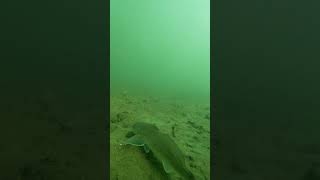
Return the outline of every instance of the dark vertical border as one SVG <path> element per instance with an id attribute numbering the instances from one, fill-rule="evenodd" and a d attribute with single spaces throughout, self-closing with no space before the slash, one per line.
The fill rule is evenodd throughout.
<path id="1" fill-rule="evenodd" d="M 216 135 L 215 128 L 215 113 L 214 109 L 215 105 L 214 94 L 214 86 L 215 88 L 213 73 L 214 60 L 213 53 L 214 52 L 213 45 L 214 45 L 213 40 L 213 35 L 214 37 L 213 30 L 214 26 L 213 25 L 213 11 L 214 13 L 213 7 L 214 1 L 210 1 L 210 121 L 211 119 L 210 126 L 210 140 L 211 144 L 210 151 L 211 155 L 210 156 L 210 169 L 211 167 L 210 178 L 212 179 L 214 178 L 215 170 L 216 165 L 215 167 L 216 161 L 215 163 L 216 155 L 216 150 L 215 133 Z"/>
<path id="2" fill-rule="evenodd" d="M 16 1 L 4 0 L 0 2 L 0 180 L 13 179 L 109 179 L 109 93 L 110 89 L 109 34 L 109 1 L 66 0 L 46 1 L 39 0 L 29 1 L 20 0 Z"/>
<path id="3" fill-rule="evenodd" d="M 107 36 L 107 61 L 107 75 L 106 73 L 107 79 L 107 91 L 108 93 L 106 97 L 106 102 L 107 104 L 106 109 L 107 113 L 106 122 L 106 128 L 107 142 L 107 159 L 106 157 L 107 162 L 106 165 L 107 163 L 106 171 L 107 171 L 106 175 L 106 179 L 110 179 L 110 17 L 111 19 L 110 12 L 110 6 L 111 8 L 110 1 L 112 0 L 106 0 L 107 2 L 107 13 L 106 13 L 108 17 L 107 18 L 107 31 L 108 29 Z"/>

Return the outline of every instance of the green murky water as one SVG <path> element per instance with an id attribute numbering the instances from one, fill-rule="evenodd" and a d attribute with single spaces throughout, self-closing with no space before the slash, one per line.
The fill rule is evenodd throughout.
<path id="1" fill-rule="evenodd" d="M 162 159 L 151 158 L 137 147 L 123 146 L 118 145 L 126 139 L 126 134 L 130 132 L 133 124 L 139 121 L 155 124 L 162 133 L 168 134 L 178 147 L 183 152 L 187 168 L 194 174 L 197 179 L 209 179 L 210 155 L 210 108 L 209 103 L 210 99 L 210 21 L 209 0 L 193 1 L 171 1 L 167 0 L 161 1 L 147 1 L 111 0 L 110 46 L 111 94 L 110 100 L 111 106 L 111 139 L 110 143 L 111 171 L 111 179 L 161 179 L 176 178 L 180 175 L 176 172 L 167 176 L 161 164 Z M 167 150 L 164 144 L 163 151 Z M 152 159 L 156 159 L 155 163 Z"/>

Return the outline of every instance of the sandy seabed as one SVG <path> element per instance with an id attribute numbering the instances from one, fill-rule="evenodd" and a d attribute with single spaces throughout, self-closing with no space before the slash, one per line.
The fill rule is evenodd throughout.
<path id="1" fill-rule="evenodd" d="M 110 170 L 111 180 L 143 180 L 173 179 L 172 176 L 168 176 L 164 171 L 161 165 L 151 159 L 142 151 L 140 147 L 130 146 L 123 146 L 119 144 L 126 139 L 126 134 L 131 131 L 132 125 L 136 122 L 146 122 L 154 124 L 159 128 L 161 132 L 168 134 L 176 143 L 185 155 L 186 162 L 187 166 L 196 177 L 196 179 L 203 180 L 210 179 L 210 108 L 208 104 L 188 104 L 171 100 L 166 100 L 153 97 L 145 97 L 131 96 L 124 92 L 120 95 L 112 96 L 110 102 L 111 107 L 110 142 L 110 162 L 111 168 Z"/>

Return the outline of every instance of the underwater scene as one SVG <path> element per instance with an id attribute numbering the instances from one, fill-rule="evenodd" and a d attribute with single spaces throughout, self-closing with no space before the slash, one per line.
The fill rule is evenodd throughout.
<path id="1" fill-rule="evenodd" d="M 156 1 L 142 0 L 138 1 L 120 0 L 111 0 L 110 17 L 110 84 L 111 88 L 110 105 L 110 180 L 131 180 L 190 179 L 205 180 L 210 179 L 210 67 L 210 0 L 190 1 L 172 1 L 168 0 Z"/>

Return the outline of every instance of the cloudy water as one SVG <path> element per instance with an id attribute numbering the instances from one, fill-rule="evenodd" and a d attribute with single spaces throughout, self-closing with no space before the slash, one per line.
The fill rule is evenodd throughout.
<path id="1" fill-rule="evenodd" d="M 145 0 L 137 1 L 122 0 L 118 1 L 114 0 L 111 3 L 111 32 L 110 51 L 111 55 L 110 59 L 111 63 L 111 88 L 112 94 L 122 91 L 122 89 L 139 94 L 148 94 L 158 96 L 165 96 L 190 100 L 205 101 L 209 100 L 210 81 L 209 77 L 210 69 L 210 33 L 209 0 L 193 1 L 171 1 L 167 0 L 161 1 L 149 1 Z"/>

